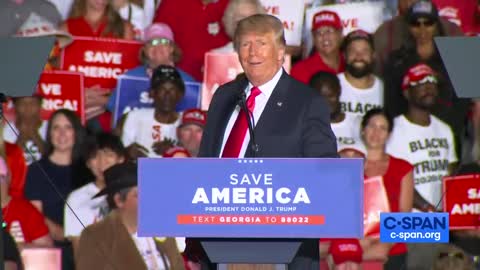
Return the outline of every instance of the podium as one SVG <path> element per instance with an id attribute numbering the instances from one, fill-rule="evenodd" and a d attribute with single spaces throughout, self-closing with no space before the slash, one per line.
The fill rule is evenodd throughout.
<path id="1" fill-rule="evenodd" d="M 363 238 L 363 159 L 328 159 L 306 158 L 296 159 L 280 158 L 233 159 L 196 158 L 192 159 L 162 159 L 140 158 L 139 163 L 139 215 L 138 232 L 139 236 L 158 237 L 183 237 L 194 238 L 200 242 L 212 263 L 218 264 L 218 269 L 265 269 L 278 270 L 283 269 L 301 255 L 301 246 L 307 243 L 318 248 L 318 238 Z M 244 268 L 240 265 L 256 265 L 256 267 Z"/>

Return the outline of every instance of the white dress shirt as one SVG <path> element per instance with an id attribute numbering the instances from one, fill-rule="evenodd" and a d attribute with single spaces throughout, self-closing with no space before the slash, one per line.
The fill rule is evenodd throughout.
<path id="1" fill-rule="evenodd" d="M 278 83 L 280 79 L 283 72 L 283 68 L 280 68 L 271 80 L 261 86 L 257 86 L 261 92 L 255 99 L 255 106 L 253 112 L 253 122 L 254 128 L 258 121 L 258 120 L 263 112 L 268 101 L 274 89 Z M 230 117 L 226 127 L 219 157 L 221 157 L 222 153 L 231 131 L 235 123 L 240 111 L 240 106 L 237 105 Z M 239 154 L 239 158 L 243 158 L 246 152 L 250 138 L 249 132 L 247 131 Z M 245 90 L 247 98 L 250 94 L 251 90 L 254 87 L 250 82 Z"/>

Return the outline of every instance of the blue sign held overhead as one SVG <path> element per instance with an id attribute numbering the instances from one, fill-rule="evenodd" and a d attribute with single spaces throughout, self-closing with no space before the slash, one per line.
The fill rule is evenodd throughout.
<path id="1" fill-rule="evenodd" d="M 363 234 L 363 161 L 359 159 L 288 159 L 284 158 L 246 159 L 223 159 L 207 158 L 185 159 L 155 159 L 141 158 L 139 162 L 139 235 L 144 236 L 228 237 L 281 238 L 361 238 Z"/>
<path id="2" fill-rule="evenodd" d="M 387 243 L 447 243 L 449 240 L 449 218 L 448 213 L 380 213 L 380 241 Z"/>
<path id="3" fill-rule="evenodd" d="M 125 113 L 132 110 L 140 108 L 151 108 L 153 105 L 153 101 L 149 95 L 149 90 L 150 84 L 149 79 L 145 78 L 126 75 L 120 75 L 117 80 L 117 87 L 115 91 L 117 92 L 114 109 L 114 123 L 117 123 L 118 119 Z M 182 111 L 186 109 L 196 108 L 200 108 L 201 90 L 201 83 L 185 82 L 185 95 L 181 102 L 177 105 L 176 111 Z"/>

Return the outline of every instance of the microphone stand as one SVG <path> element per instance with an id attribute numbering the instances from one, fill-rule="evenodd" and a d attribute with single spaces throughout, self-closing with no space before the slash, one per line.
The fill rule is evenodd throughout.
<path id="1" fill-rule="evenodd" d="M 258 151 L 259 151 L 259 147 L 255 140 L 254 127 L 252 122 L 254 121 L 253 117 L 253 113 L 249 111 L 246 101 L 246 94 L 243 90 L 240 95 L 240 100 L 239 104 L 240 108 L 244 111 L 246 115 L 249 132 L 251 144 L 251 148 L 253 155 L 254 159 L 255 158 Z"/>

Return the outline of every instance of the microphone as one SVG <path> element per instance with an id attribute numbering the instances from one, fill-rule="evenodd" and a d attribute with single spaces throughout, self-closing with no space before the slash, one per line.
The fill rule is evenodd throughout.
<path id="1" fill-rule="evenodd" d="M 240 92 L 238 104 L 240 107 L 245 113 L 247 120 L 251 144 L 251 149 L 253 153 L 253 157 L 256 157 L 257 152 L 259 151 L 259 147 L 257 143 L 256 143 L 254 131 L 254 121 L 253 112 L 251 112 L 248 108 L 246 100 L 246 94 L 243 90 Z"/>

